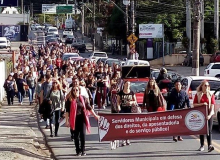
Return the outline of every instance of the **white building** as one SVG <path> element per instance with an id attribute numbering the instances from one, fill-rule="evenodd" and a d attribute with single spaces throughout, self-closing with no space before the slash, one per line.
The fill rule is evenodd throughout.
<path id="1" fill-rule="evenodd" d="M 18 10 L 14 7 L 7 7 L 3 10 L 2 14 L 19 14 Z"/>

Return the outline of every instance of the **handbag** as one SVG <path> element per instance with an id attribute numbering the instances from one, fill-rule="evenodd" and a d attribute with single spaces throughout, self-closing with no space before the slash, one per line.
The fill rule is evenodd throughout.
<path id="1" fill-rule="evenodd" d="M 136 104 L 137 105 L 132 105 L 131 112 L 134 113 L 141 113 L 141 108 Z"/>
<path id="2" fill-rule="evenodd" d="M 24 85 L 24 89 L 26 92 L 29 88 L 29 86 L 28 85 Z"/>
<path id="3" fill-rule="evenodd" d="M 159 99 L 160 105 L 157 110 L 158 111 L 166 111 L 167 105 L 167 103 L 162 94 L 159 94 Z"/>

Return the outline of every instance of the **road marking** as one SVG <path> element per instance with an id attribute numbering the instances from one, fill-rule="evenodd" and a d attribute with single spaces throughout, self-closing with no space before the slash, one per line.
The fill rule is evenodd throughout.
<path id="1" fill-rule="evenodd" d="M 215 152 L 216 151 L 220 153 L 220 149 L 219 150 L 220 147 L 220 145 L 212 140 L 212 143 L 215 148 Z M 199 137 L 194 135 L 192 135 L 190 136 L 194 138 L 198 141 L 200 141 Z M 207 145 L 207 142 L 205 142 L 205 145 Z M 219 148 L 217 148 L 218 146 Z M 217 147 L 216 148 L 216 146 L 217 146 Z"/>

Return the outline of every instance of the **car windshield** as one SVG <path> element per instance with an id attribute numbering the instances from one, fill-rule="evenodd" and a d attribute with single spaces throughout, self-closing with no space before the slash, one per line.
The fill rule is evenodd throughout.
<path id="1" fill-rule="evenodd" d="M 214 80 L 208 80 L 208 82 L 210 86 L 210 90 L 213 91 L 219 88 L 220 88 L 220 81 Z M 191 83 L 190 87 L 192 91 L 195 91 L 199 85 L 200 85 L 203 80 L 193 80 Z"/>
<path id="2" fill-rule="evenodd" d="M 79 57 L 79 55 L 75 54 L 71 54 L 69 55 L 65 55 L 63 56 L 63 60 L 67 60 L 71 57 Z"/>
<path id="3" fill-rule="evenodd" d="M 113 65 L 113 63 L 120 65 L 120 61 L 118 60 L 107 60 L 106 63 L 111 66 Z"/>
<path id="4" fill-rule="evenodd" d="M 56 29 L 49 29 L 49 32 L 56 32 L 58 30 Z"/>
<path id="5" fill-rule="evenodd" d="M 134 82 L 130 82 L 130 89 L 135 93 L 143 93 L 144 92 L 147 85 L 147 81 L 132 81 Z"/>
<path id="6" fill-rule="evenodd" d="M 66 38 L 74 38 L 74 36 L 69 36 Z"/>
<path id="7" fill-rule="evenodd" d="M 94 53 L 94 56 L 99 57 L 106 57 L 106 54 L 104 53 Z"/>
<path id="8" fill-rule="evenodd" d="M 58 40 L 56 39 L 52 38 L 48 40 L 51 42 L 56 42 Z"/>

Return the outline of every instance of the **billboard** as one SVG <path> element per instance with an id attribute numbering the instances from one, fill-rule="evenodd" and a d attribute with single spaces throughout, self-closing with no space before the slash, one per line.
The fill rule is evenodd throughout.
<path id="1" fill-rule="evenodd" d="M 120 113 L 112 114 L 105 114 L 99 113 L 100 118 L 98 125 L 99 133 L 99 137 L 100 141 L 109 141 L 123 139 L 133 139 L 148 138 L 161 137 L 183 135 L 200 135 L 207 134 L 208 129 L 207 126 L 207 119 L 206 121 L 207 113 L 207 108 L 203 106 L 200 107 L 163 112 L 146 113 L 138 114 L 118 114 Z"/>
<path id="2" fill-rule="evenodd" d="M 57 14 L 57 10 L 56 12 L 57 7 L 62 6 L 67 6 L 68 5 L 65 4 L 42 4 L 42 13 L 45 14 Z M 70 6 L 72 6 L 72 14 L 75 14 L 75 7 L 74 6 L 76 5 L 72 4 L 68 4 L 69 7 Z M 80 14 L 81 12 L 78 8 L 76 14 Z"/>
<path id="3" fill-rule="evenodd" d="M 163 24 L 139 24 L 139 38 L 163 38 Z"/>
<path id="4" fill-rule="evenodd" d="M 11 6 L 16 7 L 18 6 L 18 0 L 0 0 L 0 7 L 7 7 Z"/>
<path id="5" fill-rule="evenodd" d="M 2 36 L 9 38 L 11 41 L 19 41 L 20 39 L 20 26 L 18 25 L 5 25 L 3 26 L 2 27 L 2 32 L 3 30 Z"/>

